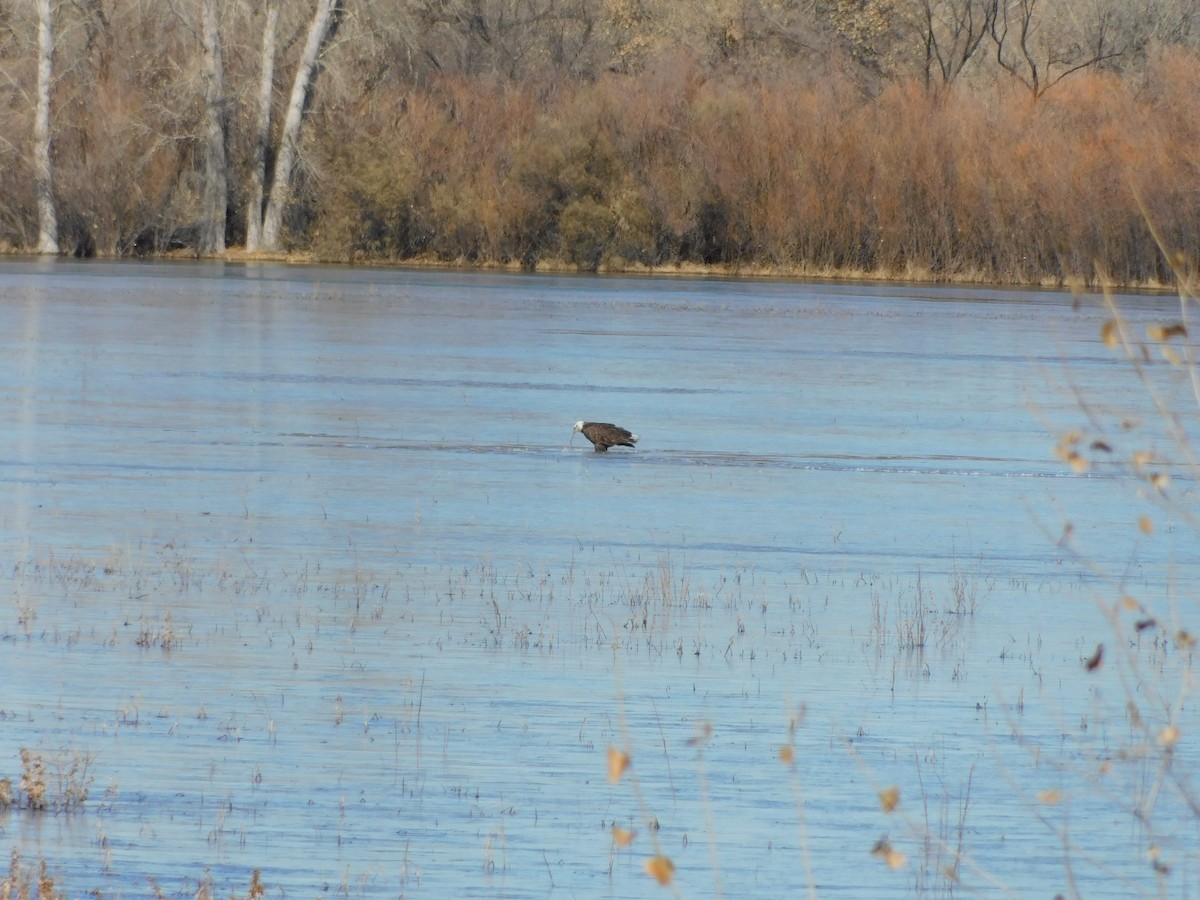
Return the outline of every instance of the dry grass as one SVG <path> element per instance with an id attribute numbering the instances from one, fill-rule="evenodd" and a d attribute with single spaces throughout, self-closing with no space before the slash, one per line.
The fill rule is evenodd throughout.
<path id="1" fill-rule="evenodd" d="M 0 779 L 0 811 L 15 809 L 36 812 L 70 813 L 80 810 L 87 801 L 93 780 L 91 772 L 94 760 L 88 752 L 59 750 L 48 758 L 42 753 L 22 747 L 20 754 L 22 772 L 14 792 L 11 778 Z"/>
<path id="2" fill-rule="evenodd" d="M 53 877 L 50 874 L 46 863 L 43 859 L 35 869 L 22 863 L 19 854 L 15 848 L 11 853 L 9 870 L 5 876 L 0 879 L 0 900 L 55 900 L 66 897 L 66 894 L 56 889 Z"/>

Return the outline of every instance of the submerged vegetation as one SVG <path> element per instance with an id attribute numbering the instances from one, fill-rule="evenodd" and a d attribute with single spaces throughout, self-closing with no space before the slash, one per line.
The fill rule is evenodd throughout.
<path id="1" fill-rule="evenodd" d="M 1030 729 L 1024 688 L 1007 698 L 987 752 L 955 780 L 944 778 L 938 749 L 913 753 L 908 787 L 887 780 L 854 737 L 843 737 L 844 746 L 876 788 L 881 834 L 872 846 L 862 846 L 918 896 L 1015 894 L 1009 873 L 987 857 L 996 845 L 978 819 L 1004 815 L 978 793 L 979 781 L 1002 780 L 1045 843 L 1061 856 L 1061 881 L 1041 888 L 1058 896 L 1190 896 L 1200 862 L 1194 837 L 1200 825 L 1200 785 L 1196 782 L 1194 751 L 1182 751 L 1196 736 L 1198 599 L 1194 583 L 1166 576 L 1167 596 L 1145 599 L 1128 567 L 1116 572 L 1098 563 L 1066 512 L 1060 532 L 1046 533 L 1085 567 L 1093 603 L 1110 628 L 1108 640 L 1082 649 L 1075 671 L 1056 675 L 1090 684 L 1093 700 L 1076 723 L 1063 722 L 1062 742 L 1075 742 L 1076 750 L 1051 760 L 1045 743 Z M 1135 381 L 1134 404 L 1123 407 L 1111 398 L 1078 396 L 1081 424 L 1062 433 L 1054 451 L 1071 472 L 1116 474 L 1115 485 L 1131 488 L 1130 543 L 1153 539 L 1162 530 L 1200 537 L 1195 489 L 1200 473 L 1194 442 L 1200 422 L 1200 372 L 1192 321 L 1200 299 L 1194 272 L 1184 255 L 1169 255 L 1179 288 L 1179 318 L 1151 324 L 1137 334 L 1110 296 L 1103 300 L 1110 315 L 1097 337 Z M 973 617 L 980 600 L 995 584 L 952 571 L 948 603 L 942 609 L 926 595 L 918 576 L 911 603 L 900 592 L 894 632 L 889 626 L 889 608 L 870 579 L 872 620 L 864 648 L 917 663 L 917 679 L 930 677 L 931 644 L 960 646 L 959 617 Z M 608 747 L 608 782 L 629 784 L 636 812 L 611 828 L 612 852 L 641 852 L 645 874 L 680 895 L 674 861 L 659 839 L 659 816 L 634 763 L 655 756 L 653 743 L 635 744 L 623 722 L 618 741 Z M 807 704 L 799 703 L 789 721 L 777 755 L 790 777 L 800 832 L 798 850 L 809 897 L 820 895 L 811 857 L 800 737 L 807 726 Z M 1088 819 L 1096 815 L 1129 833 L 1126 860 L 1096 845 Z M 700 792 L 710 795 L 704 751 L 715 729 L 705 721 L 691 740 Z M 1044 675 L 1030 648 L 1015 654 L 1028 662 L 1039 687 Z M 717 896 L 725 896 L 714 848 L 713 879 Z M 1087 737 L 1090 726 L 1107 734 L 1098 743 Z M 720 813 L 708 809 L 710 838 Z M 952 679 L 967 676 L 956 664 Z M 978 710 L 990 723 L 986 701 Z"/>
<path id="2" fill-rule="evenodd" d="M 991 0 L 872 0 L 676 3 L 665 0 L 309 2 L 159 4 L 125 0 L 80 4 L 46 0 L 38 6 L 49 52 L 39 52 L 33 3 L 5 8 L 0 31 L 0 81 L 11 86 L 0 104 L 0 244 L 18 253 L 49 245 L 77 255 L 207 252 L 246 246 L 331 260 L 603 269 L 694 269 L 1023 282 L 1170 282 L 1146 222 L 1173 247 L 1200 246 L 1200 168 L 1194 164 L 1200 84 L 1194 4 L 1155 0 L 1132 9 L 1121 0 L 1045 4 Z M 278 237 L 260 235 L 263 208 L 278 218 Z M 306 35 L 320 50 L 319 65 L 303 68 Z"/>
<path id="3" fill-rule="evenodd" d="M 217 681 L 198 708 L 179 708 L 189 693 L 167 692 L 152 720 L 123 706 L 112 715 L 113 749 L 135 760 L 140 739 L 187 748 L 198 737 L 238 748 L 236 762 L 217 757 L 197 787 L 177 782 L 163 815 L 205 821 L 203 792 L 225 793 L 207 839 L 217 860 L 232 842 L 246 851 L 248 822 L 274 821 L 272 783 L 285 782 L 298 759 L 319 770 L 329 766 L 360 796 L 358 813 L 314 785 L 308 805 L 337 822 L 324 837 L 339 848 L 392 815 L 405 846 L 401 885 L 421 888 L 421 850 L 410 863 L 408 843 L 431 816 L 448 824 L 458 814 L 484 846 L 483 877 L 536 877 L 537 863 L 508 861 L 525 841 L 557 857 L 573 829 L 537 832 L 539 796 L 522 791 L 526 762 L 494 760 L 504 729 L 574 746 L 586 769 L 566 778 L 605 830 L 591 857 L 618 884 L 630 871 L 683 897 L 699 889 L 732 896 L 775 855 L 801 874 L 791 882 L 816 897 L 831 877 L 814 847 L 851 821 L 862 858 L 915 897 L 1015 891 L 996 855 L 1005 840 L 1050 846 L 1071 896 L 1088 896 L 1096 878 L 1114 878 L 1132 891 L 1175 897 L 1200 865 L 1191 836 L 1200 817 L 1200 796 L 1192 779 L 1194 712 L 1194 598 L 1182 593 L 1172 611 L 1156 611 L 1099 580 L 1047 594 L 1056 603 L 1096 601 L 1114 629 L 1106 653 L 1075 634 L 1034 634 L 996 650 L 994 625 L 978 631 L 980 616 L 1000 617 L 1029 584 L 999 584 L 983 560 L 911 580 L 802 570 L 787 590 L 741 571 L 702 587 L 687 565 L 666 554 L 640 572 L 572 565 L 564 571 L 474 569 L 350 571 L 315 564 L 319 577 L 244 572 L 175 543 L 142 557 L 117 549 L 104 560 L 28 560 L 7 573 L 24 602 L 17 631 L 0 630 L 6 642 L 59 654 L 65 662 L 124 651 L 202 684 L 216 656 L 221 670 L 255 673 L 272 685 L 263 695 Z M 91 751 L 23 752 L 19 791 L 3 780 L 8 817 L 71 813 L 94 819 L 104 863 L 97 877 L 111 877 L 109 835 L 155 820 L 138 796 L 153 776 Z M 509 696 L 485 748 L 461 745 L 481 724 L 455 704 L 454 672 L 511 654 L 527 668 L 611 672 L 615 681 L 581 706 L 579 728 L 552 712 L 553 732 L 527 717 Z M 799 693 L 774 717 L 730 739 L 746 725 L 722 706 L 711 719 L 690 701 L 675 703 L 634 680 L 662 671 L 679 681 L 681 699 L 712 678 L 739 686 L 743 700 L 794 682 Z M 838 722 L 821 690 L 915 715 L 920 703 L 953 696 L 966 758 L 946 747 L 947 735 L 869 717 Z M 19 864 L 15 849 L 3 896 L 59 896 L 54 861 L 35 870 Z M 158 873 L 198 897 L 229 896 L 233 883 L 196 872 Z M 145 593 L 173 598 L 161 631 L 133 614 Z M 764 860 L 730 859 L 729 840 L 753 857 L 763 850 L 737 833 L 760 816 L 768 839 Z M 368 780 L 327 758 L 328 745 L 385 774 Z M 93 770 L 113 779 L 98 809 L 86 806 Z M 470 679 L 465 697 L 488 708 L 497 700 Z M 1063 680 L 1084 685 L 1080 692 L 1042 689 Z M 994 692 L 994 665 L 1012 689 Z M 456 781 L 465 765 L 483 785 Z M 265 895 L 255 870 L 248 897 Z M 114 677 L 115 694 L 135 687 Z M 877 833 L 864 832 L 873 807 Z M 7 699 L 13 718 L 22 698 Z M 693 841 L 708 848 L 688 857 Z M 858 872 L 854 884 L 876 883 Z"/>

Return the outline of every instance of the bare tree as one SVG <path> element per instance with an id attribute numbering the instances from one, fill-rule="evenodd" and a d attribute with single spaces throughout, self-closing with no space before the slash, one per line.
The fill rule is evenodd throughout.
<path id="1" fill-rule="evenodd" d="M 53 54 L 54 46 L 52 0 L 36 0 L 38 19 L 38 58 L 33 157 L 35 189 L 38 218 L 38 230 L 37 253 L 50 255 L 59 253 L 57 212 L 53 189 L 51 156 L 50 101 L 53 84 Z"/>
<path id="2" fill-rule="evenodd" d="M 924 80 L 927 87 L 938 81 L 944 85 L 953 82 L 975 55 L 986 36 L 991 32 L 993 16 L 997 8 L 996 0 L 920 0 L 914 24 L 922 42 L 924 54 L 923 65 Z"/>
<path id="3" fill-rule="evenodd" d="M 591 73 L 595 67 L 595 34 L 600 13 L 594 0 L 421 0 L 412 4 L 415 28 L 420 35 L 423 55 L 438 71 L 458 71 L 473 75 L 488 71 L 497 71 L 516 80 L 539 70 Z"/>
<path id="4" fill-rule="evenodd" d="M 1119 21 L 1119 5 L 1097 4 L 1085 17 L 1079 9 L 1056 8 L 1057 18 L 1043 12 L 1039 0 L 991 0 L 995 7 L 990 26 L 998 64 L 1027 87 L 1035 99 L 1055 84 L 1071 74 L 1121 57 L 1127 50 L 1127 34 L 1113 26 Z"/>
<path id="5" fill-rule="evenodd" d="M 274 62 L 279 14 L 278 2 L 271 0 L 267 6 L 263 30 L 261 56 L 259 89 L 257 94 L 253 160 L 251 168 L 247 220 L 246 251 L 257 252 L 262 245 L 263 205 L 266 165 L 270 136 L 270 117 L 274 71 Z"/>
<path id="6" fill-rule="evenodd" d="M 203 72 L 205 103 L 205 118 L 203 148 L 204 163 L 201 220 L 197 249 L 200 254 L 222 254 L 225 250 L 226 206 L 227 202 L 227 170 L 225 140 L 225 99 L 222 54 L 217 6 L 217 0 L 202 0 L 202 21 L 201 38 L 203 49 Z"/>
<path id="7" fill-rule="evenodd" d="M 274 251 L 279 249 L 284 208 L 290 200 L 292 172 L 297 158 L 300 131 L 309 96 L 315 84 L 320 54 L 328 39 L 336 29 L 344 10 L 343 0 L 317 0 L 317 5 L 310 23 L 306 41 L 295 77 L 283 124 L 270 192 L 262 223 L 261 246 L 263 250 Z"/>

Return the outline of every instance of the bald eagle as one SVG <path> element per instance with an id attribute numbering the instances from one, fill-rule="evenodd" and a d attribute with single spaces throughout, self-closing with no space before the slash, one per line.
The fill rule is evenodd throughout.
<path id="1" fill-rule="evenodd" d="M 596 452 L 606 452 L 610 446 L 623 446 L 634 447 L 639 438 L 624 428 L 608 423 L 578 421 L 573 427 L 572 434 L 580 432 L 593 444 Z"/>

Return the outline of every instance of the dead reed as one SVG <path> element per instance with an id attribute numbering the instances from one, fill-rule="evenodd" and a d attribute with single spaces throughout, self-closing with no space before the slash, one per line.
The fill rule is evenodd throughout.
<path id="1" fill-rule="evenodd" d="M 88 752 L 61 750 L 47 758 L 44 754 L 22 747 L 20 754 L 22 772 L 15 793 L 10 778 L 0 779 L 0 810 L 11 808 L 33 812 L 69 813 L 77 811 L 86 803 L 93 780 L 91 772 L 94 760 Z"/>

